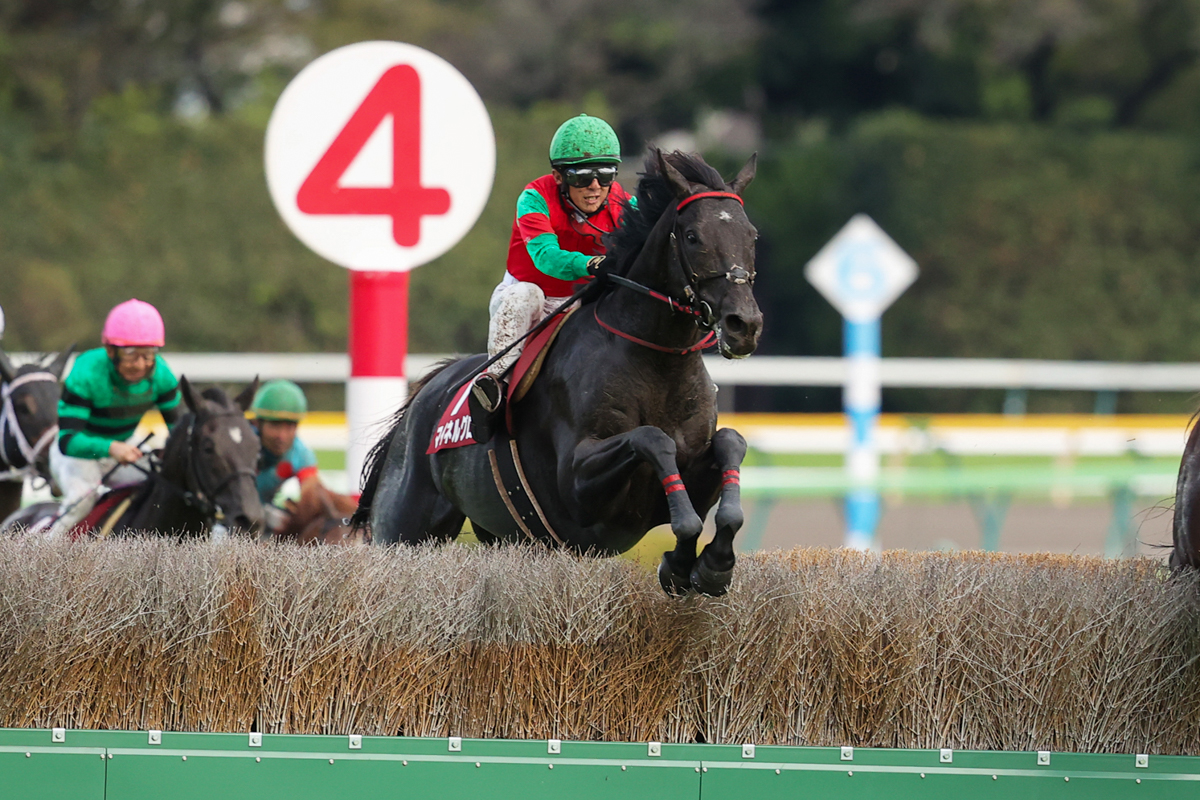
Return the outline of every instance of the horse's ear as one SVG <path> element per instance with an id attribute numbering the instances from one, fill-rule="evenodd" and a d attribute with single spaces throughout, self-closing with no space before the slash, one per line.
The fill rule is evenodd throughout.
<path id="1" fill-rule="evenodd" d="M 755 176 L 756 172 L 757 153 L 754 152 L 729 186 L 731 191 L 741 196 L 743 191 L 751 182 Z"/>
<path id="2" fill-rule="evenodd" d="M 46 368 L 51 373 L 57 378 L 61 380 L 68 360 L 75 349 L 75 343 L 73 343 L 56 355 Z"/>
<path id="3" fill-rule="evenodd" d="M 16 371 L 4 350 L 0 350 L 0 378 L 6 383 L 12 382 L 16 375 Z"/>
<path id="4" fill-rule="evenodd" d="M 197 394 L 194 388 L 186 376 L 180 376 L 179 387 L 185 404 L 193 413 L 198 415 L 204 404 L 203 398 Z"/>
<path id="5" fill-rule="evenodd" d="M 665 155 L 661 150 L 654 148 L 661 174 L 665 177 L 677 199 L 683 199 L 692 193 L 690 184 L 678 170 L 670 164 Z"/>
<path id="6" fill-rule="evenodd" d="M 259 376 L 256 375 L 252 383 L 239 393 L 235 399 L 235 403 L 241 408 L 243 412 L 248 411 L 252 404 L 255 395 L 259 386 Z"/>

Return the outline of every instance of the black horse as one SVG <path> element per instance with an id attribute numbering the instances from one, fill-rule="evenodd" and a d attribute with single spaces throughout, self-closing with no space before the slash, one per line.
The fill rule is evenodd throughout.
<path id="1" fill-rule="evenodd" d="M 231 528 L 255 537 L 263 525 L 263 508 L 255 485 L 260 444 L 256 432 L 244 416 L 257 388 L 257 380 L 232 402 L 220 388 L 209 388 L 198 394 L 185 376 L 180 378 L 180 389 L 188 412 L 181 415 L 168 437 L 161 456 L 161 469 L 150 471 L 146 479 L 133 493 L 128 507 L 111 526 L 111 533 L 150 532 L 192 538 L 212 532 L 215 539 Z M 0 531 L 16 527 L 36 530 L 48 523 L 58 512 L 58 503 L 40 503 L 29 506 L 0 523 Z"/>
<path id="2" fill-rule="evenodd" d="M 60 382 L 65 365 L 72 351 L 73 346 L 57 354 L 15 368 L 4 352 L 0 350 L 0 462 L 0 520 L 20 508 L 25 477 L 37 476 L 49 481 L 49 451 L 58 432 L 57 407 L 61 391 Z"/>
<path id="3" fill-rule="evenodd" d="M 1200 568 L 1200 424 L 1196 424 L 1199 413 L 1192 418 L 1177 479 L 1176 496 L 1173 517 L 1173 547 L 1169 562 L 1173 572 L 1183 568 Z"/>
<path id="4" fill-rule="evenodd" d="M 740 195 L 755 173 L 753 156 L 730 185 L 698 156 L 651 150 L 637 192 L 637 207 L 626 209 L 622 227 L 607 240 L 610 268 L 581 294 L 581 307 L 566 320 L 528 394 L 511 409 L 512 435 L 540 524 L 536 534 L 512 512 L 511 501 L 497 489 L 494 449 L 474 444 L 425 455 L 435 424 L 456 389 L 481 368 L 483 355 L 447 362 L 418 385 L 387 435 L 371 451 L 355 524 L 370 524 L 374 542 L 413 543 L 454 538 L 468 516 L 480 538 L 518 541 L 533 538 L 587 552 L 614 554 L 630 549 L 651 527 L 669 522 L 678 542 L 659 565 L 660 582 L 672 594 L 694 589 L 715 596 L 728 590 L 734 564 L 733 538 L 743 521 L 737 473 L 746 450 L 745 440 L 733 429 L 716 430 L 716 393 L 698 350 L 714 339 L 725 358 L 748 357 L 756 347 L 763 319 L 752 293 L 756 232 L 745 214 Z M 714 540 L 697 556 L 703 517 L 720 497 Z"/>

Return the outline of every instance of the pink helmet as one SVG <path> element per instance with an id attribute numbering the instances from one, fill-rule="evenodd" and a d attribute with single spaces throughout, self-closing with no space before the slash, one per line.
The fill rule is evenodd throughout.
<path id="1" fill-rule="evenodd" d="M 153 305 L 136 299 L 130 299 L 114 307 L 107 316 L 102 333 L 102 343 L 106 345 L 121 346 L 163 346 L 165 337 L 164 324 L 160 314 Z"/>

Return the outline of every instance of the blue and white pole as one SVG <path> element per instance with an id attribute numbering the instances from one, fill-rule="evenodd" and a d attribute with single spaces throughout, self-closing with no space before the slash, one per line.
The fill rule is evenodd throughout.
<path id="1" fill-rule="evenodd" d="M 845 500 L 846 531 L 844 542 L 845 547 L 861 550 L 876 549 L 876 531 L 880 517 L 880 498 L 876 483 L 879 477 L 880 461 L 876 433 L 881 405 L 880 359 L 881 347 L 880 317 L 865 320 L 844 319 L 844 353 L 848 369 L 843 398 L 850 439 L 846 454 L 845 466 L 849 487 Z"/>
<path id="2" fill-rule="evenodd" d="M 877 549 L 876 533 L 880 516 L 878 482 L 880 467 L 876 432 L 881 403 L 881 317 L 885 309 L 917 278 L 918 270 L 915 262 L 868 216 L 857 213 L 806 266 L 806 277 L 844 316 L 844 355 L 848 371 L 843 396 L 849 436 L 845 465 L 849 485 L 845 500 L 846 531 L 844 543 L 847 547 L 863 550 Z"/>

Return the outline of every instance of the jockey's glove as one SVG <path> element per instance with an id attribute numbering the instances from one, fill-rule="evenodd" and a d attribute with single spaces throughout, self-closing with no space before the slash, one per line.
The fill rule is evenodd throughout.
<path id="1" fill-rule="evenodd" d="M 606 259 L 606 255 L 598 255 L 590 258 L 587 263 L 587 273 L 592 276 L 597 275 L 602 269 Z"/>

